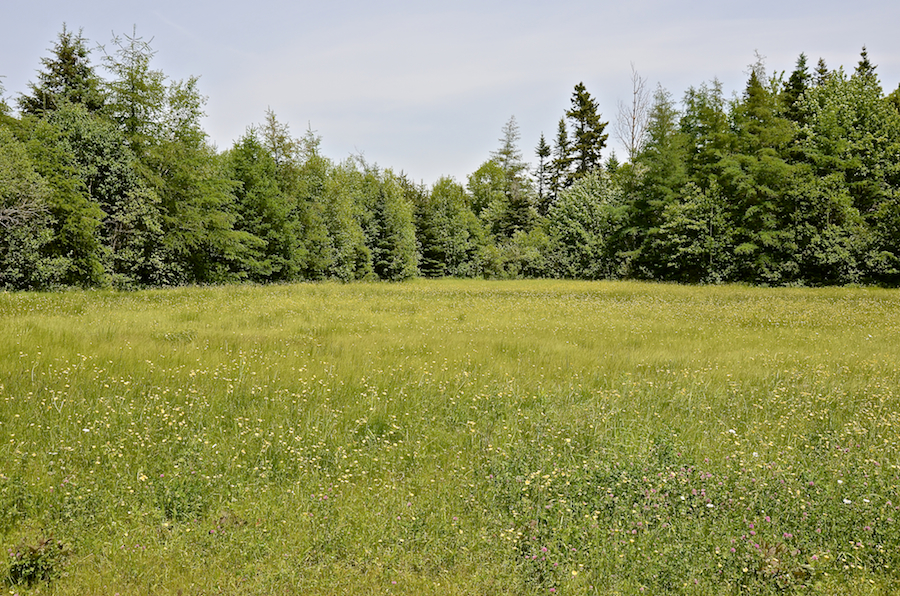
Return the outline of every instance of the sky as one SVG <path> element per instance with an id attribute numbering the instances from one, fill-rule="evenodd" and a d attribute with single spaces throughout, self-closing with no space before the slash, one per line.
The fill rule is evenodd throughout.
<path id="1" fill-rule="evenodd" d="M 27 89 L 65 24 L 88 39 L 93 64 L 100 66 L 103 46 L 110 48 L 112 36 L 138 34 L 157 51 L 151 66 L 163 72 L 171 82 L 198 75 L 200 91 L 208 98 L 204 128 L 219 151 L 229 148 L 252 125 L 262 122 L 270 108 L 297 138 L 311 129 L 322 138 L 323 153 L 336 161 L 354 155 L 429 185 L 446 175 L 462 182 L 500 146 L 501 129 L 514 116 L 521 135 L 519 146 L 526 160 L 535 162 L 534 150 L 542 132 L 550 143 L 580 81 L 597 101 L 611 134 L 620 101 L 631 101 L 632 67 L 654 90 L 659 84 L 679 100 L 689 87 L 720 79 L 727 95 L 741 92 L 757 54 L 764 57 L 768 72 L 791 72 L 801 52 L 807 53 L 811 68 L 822 57 L 829 67 L 853 71 L 864 45 L 886 92 L 900 84 L 900 1 L 885 0 L 758 0 L 754 2 L 649 0 L 443 0 L 253 0 L 141 0 L 4 0 L 0 31 L 0 79 L 8 104 Z M 606 155 L 621 147 L 612 134 Z"/>

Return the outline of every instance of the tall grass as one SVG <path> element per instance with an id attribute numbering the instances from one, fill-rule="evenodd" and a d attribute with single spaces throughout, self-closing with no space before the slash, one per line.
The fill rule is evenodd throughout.
<path id="1" fill-rule="evenodd" d="M 878 289 L 773 289 L 612 283 L 447 281 L 400 284 L 331 284 L 43 294 L 0 294 L 0 543 L 6 548 L 9 590 L 56 594 L 117 593 L 294 594 L 770 593 L 787 591 L 877 593 L 899 589 L 900 541 L 897 440 L 900 387 L 900 294 Z"/>

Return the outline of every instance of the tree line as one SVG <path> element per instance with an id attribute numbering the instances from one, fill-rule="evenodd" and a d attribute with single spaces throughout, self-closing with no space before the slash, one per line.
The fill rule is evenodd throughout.
<path id="1" fill-rule="evenodd" d="M 196 78 L 175 82 L 151 65 L 155 50 L 134 32 L 98 49 L 108 78 L 99 75 L 85 37 L 64 27 L 28 91 L 14 100 L 18 111 L 0 100 L 0 289 L 40 289 L 77 286 L 130 288 L 248 281 L 262 283 L 314 280 L 406 279 L 418 276 L 499 277 L 630 278 L 697 283 L 742 282 L 773 285 L 898 284 L 900 277 L 900 88 L 886 96 L 864 47 L 853 73 L 829 69 L 821 59 L 813 70 L 802 53 L 792 73 L 767 74 L 762 59 L 752 66 L 743 92 L 727 99 L 717 80 L 688 89 L 679 103 L 662 87 L 651 93 L 633 70 L 633 96 L 620 106 L 613 128 L 626 150 L 625 160 L 602 155 L 609 137 L 598 103 L 579 82 L 549 144 L 542 134 L 534 150 L 535 166 L 524 159 L 514 116 L 502 128 L 498 148 L 462 183 L 446 176 L 429 187 L 354 156 L 338 162 L 322 155 L 320 138 L 311 130 L 296 138 L 272 111 L 223 152 L 213 147 L 201 125 L 204 102 Z"/>

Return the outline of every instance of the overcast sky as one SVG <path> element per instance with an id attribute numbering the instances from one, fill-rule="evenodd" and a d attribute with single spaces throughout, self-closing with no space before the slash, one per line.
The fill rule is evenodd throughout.
<path id="1" fill-rule="evenodd" d="M 0 74 L 8 101 L 25 91 L 63 26 L 81 30 L 92 46 L 108 43 L 114 34 L 130 34 L 134 28 L 158 51 L 152 65 L 173 80 L 199 75 L 201 92 L 207 96 L 205 129 L 219 149 L 226 149 L 252 124 L 262 122 L 268 107 L 299 137 L 310 127 L 322 136 L 324 153 L 335 160 L 360 153 L 369 161 L 431 184 L 444 174 L 463 182 L 498 146 L 502 126 L 514 115 L 521 129 L 521 150 L 531 161 L 541 132 L 551 141 L 576 84 L 581 81 L 599 102 L 603 120 L 615 119 L 618 101 L 630 98 L 632 65 L 654 87 L 659 83 L 680 99 L 687 88 L 718 78 L 728 94 L 742 89 L 755 51 L 764 56 L 769 71 L 791 71 L 801 51 L 807 54 L 812 67 L 821 56 L 830 68 L 854 69 L 864 44 L 886 91 L 896 89 L 900 80 L 900 2 L 892 0 L 759 0 L 753 1 L 589 0 L 390 0 L 262 0 L 236 2 L 232 0 L 94 0 L 5 0 L 0 25 Z M 92 62 L 100 63 L 100 52 L 93 52 Z"/>

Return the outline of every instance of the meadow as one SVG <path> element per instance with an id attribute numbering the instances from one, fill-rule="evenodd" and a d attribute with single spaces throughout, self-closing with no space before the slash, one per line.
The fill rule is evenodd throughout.
<path id="1" fill-rule="evenodd" d="M 417 280 L 400 284 L 371 283 L 209 287 L 123 292 L 0 293 L 0 582 L 8 594 L 775 594 L 879 594 L 900 592 L 900 292 L 878 288 L 772 289 L 737 286 L 699 287 L 621 282 Z"/>

